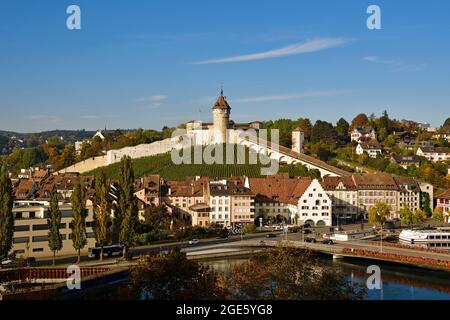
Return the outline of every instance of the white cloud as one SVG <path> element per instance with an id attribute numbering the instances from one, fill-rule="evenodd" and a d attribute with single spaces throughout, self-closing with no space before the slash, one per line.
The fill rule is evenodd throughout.
<path id="1" fill-rule="evenodd" d="M 383 64 L 387 65 L 391 67 L 391 71 L 396 72 L 416 72 L 423 71 L 427 69 L 428 65 L 427 63 L 423 63 L 418 65 L 408 65 L 401 61 L 391 60 L 385 59 L 375 56 L 367 56 L 362 59 L 370 63 L 374 63 Z"/>
<path id="2" fill-rule="evenodd" d="M 363 58 L 365 61 L 374 62 L 378 61 L 378 57 L 376 56 L 367 56 Z"/>
<path id="3" fill-rule="evenodd" d="M 193 64 L 213 64 L 237 62 L 252 61 L 296 55 L 314 52 L 336 47 L 343 46 L 352 40 L 350 39 L 340 37 L 338 38 L 319 38 L 304 42 L 295 44 L 280 48 L 263 52 L 244 55 L 235 56 L 196 62 Z"/>
<path id="4" fill-rule="evenodd" d="M 159 103 L 167 99 L 168 97 L 165 95 L 151 95 L 153 96 L 143 97 L 135 99 L 136 102 L 152 102 Z"/>
<path id="5" fill-rule="evenodd" d="M 100 118 L 96 115 L 81 115 L 80 118 L 81 119 L 89 120 L 93 119 L 97 119 Z"/>
<path id="6" fill-rule="evenodd" d="M 333 96 L 344 94 L 350 91 L 340 90 L 332 90 L 328 91 L 310 91 L 299 93 L 290 94 L 282 95 L 260 96 L 254 97 L 242 98 L 229 101 L 235 103 L 253 103 L 262 102 L 277 101 L 294 100 L 308 98 L 328 97 Z"/>
<path id="7" fill-rule="evenodd" d="M 61 122 L 62 119 L 56 116 L 52 115 L 49 115 L 38 114 L 34 115 L 31 115 L 26 117 L 27 119 L 35 121 L 46 122 L 54 123 Z"/>

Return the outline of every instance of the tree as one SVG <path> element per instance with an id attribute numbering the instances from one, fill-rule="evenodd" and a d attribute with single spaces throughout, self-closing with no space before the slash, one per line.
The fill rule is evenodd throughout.
<path id="1" fill-rule="evenodd" d="M 432 213 L 430 206 L 430 198 L 429 193 L 426 192 L 422 192 L 421 195 L 421 209 L 426 213 L 427 217 L 431 217 Z"/>
<path id="2" fill-rule="evenodd" d="M 449 130 L 450 128 L 450 118 L 447 118 L 444 123 L 443 125 L 443 129 L 445 130 Z"/>
<path id="3" fill-rule="evenodd" d="M 410 210 L 406 203 L 405 203 L 401 209 L 397 211 L 397 213 L 400 217 L 402 222 L 403 223 L 409 226 L 411 226 L 414 222 L 414 214 L 412 210 Z"/>
<path id="4" fill-rule="evenodd" d="M 304 136 L 305 140 L 310 140 L 311 137 L 312 125 L 309 119 L 307 118 L 299 118 L 297 121 L 297 126 L 304 132 Z"/>
<path id="5" fill-rule="evenodd" d="M 149 229 L 154 231 L 167 230 L 170 226 L 171 218 L 168 213 L 164 206 L 150 206 L 145 209 L 144 214 L 145 223 L 149 228 Z"/>
<path id="6" fill-rule="evenodd" d="M 11 180 L 9 178 L 7 169 L 5 164 L 1 165 L 0 178 L 0 258 L 5 258 L 8 254 L 11 249 L 13 244 L 14 224 L 14 218 L 12 210 L 13 205 L 12 186 Z"/>
<path id="7" fill-rule="evenodd" d="M 227 298 L 235 300 L 319 300 L 363 299 L 366 292 L 362 286 L 351 284 L 338 269 L 324 265 L 309 251 L 300 251 L 294 248 L 276 247 L 267 250 L 257 255 L 253 255 L 246 262 L 232 265 L 230 273 L 222 276 L 223 280 L 221 281 L 228 292 Z"/>
<path id="8" fill-rule="evenodd" d="M 111 236 L 110 232 L 111 216 L 111 206 L 109 196 L 109 183 L 106 178 L 104 170 L 101 170 L 95 180 L 94 214 L 94 223 L 93 228 L 97 243 L 97 244 L 101 249 L 100 256 L 100 260 L 103 260 L 103 247 L 108 244 Z"/>
<path id="9" fill-rule="evenodd" d="M 366 114 L 362 113 L 360 113 L 353 119 L 351 123 L 350 130 L 352 130 L 355 128 L 361 127 L 365 127 L 368 124 L 369 120 Z"/>
<path id="10" fill-rule="evenodd" d="M 349 132 L 349 124 L 344 118 L 340 118 L 336 124 L 336 131 L 338 136 L 342 141 L 346 141 L 348 140 Z"/>
<path id="11" fill-rule="evenodd" d="M 311 142 L 317 143 L 318 142 L 323 142 L 328 144 L 332 144 L 336 142 L 336 139 L 337 135 L 335 130 L 332 124 L 328 122 L 319 120 L 317 120 L 312 129 L 311 136 Z"/>
<path id="12" fill-rule="evenodd" d="M 124 298 L 138 299 L 136 298 L 155 300 L 200 300 L 225 299 L 225 291 L 219 284 L 217 275 L 206 266 L 192 260 L 188 260 L 185 253 L 181 253 L 178 248 L 173 250 L 169 255 L 153 255 L 142 258 L 138 264 L 130 269 L 130 284 L 123 293 Z"/>
<path id="13" fill-rule="evenodd" d="M 55 265 L 56 252 L 62 249 L 62 236 L 60 232 L 61 218 L 62 217 L 61 212 L 59 209 L 58 202 L 57 194 L 53 193 L 51 196 L 47 222 L 49 227 L 48 238 L 49 249 L 53 252 L 53 265 Z"/>
<path id="14" fill-rule="evenodd" d="M 432 218 L 436 221 L 443 223 L 445 220 L 442 207 L 438 207 L 438 206 L 434 209 L 433 213 Z"/>
<path id="15" fill-rule="evenodd" d="M 426 213 L 422 210 L 420 209 L 416 211 L 415 210 L 413 217 L 413 222 L 415 225 L 419 225 L 426 221 L 427 217 Z"/>
<path id="16" fill-rule="evenodd" d="M 87 212 L 85 204 L 86 204 L 86 200 L 85 189 L 80 179 L 76 185 L 73 192 L 71 197 L 71 201 L 73 213 L 73 219 L 71 225 L 73 246 L 77 252 L 78 256 L 77 263 L 80 263 L 81 254 L 80 252 L 82 248 L 84 248 L 87 243 L 86 232 L 86 222 Z"/>
<path id="17" fill-rule="evenodd" d="M 369 208 L 368 213 L 369 219 L 369 223 L 376 225 L 380 225 L 382 226 L 386 221 L 390 214 L 390 207 L 389 205 L 385 203 L 380 202 L 378 203 L 377 203 L 373 206 Z"/>
<path id="18" fill-rule="evenodd" d="M 134 174 L 131 159 L 128 155 L 121 159 L 120 163 L 119 186 L 118 207 L 120 211 L 121 218 L 119 238 L 120 243 L 124 246 L 124 257 L 128 258 L 128 250 L 133 245 L 135 233 L 135 228 L 138 223 L 138 211 L 136 199 L 134 193 Z"/>

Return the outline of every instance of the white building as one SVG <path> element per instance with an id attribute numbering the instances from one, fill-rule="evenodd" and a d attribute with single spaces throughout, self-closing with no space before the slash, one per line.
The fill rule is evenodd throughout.
<path id="1" fill-rule="evenodd" d="M 354 141 L 359 142 L 364 140 L 368 141 L 369 140 L 376 140 L 377 138 L 376 131 L 372 128 L 354 128 L 350 135 L 351 139 L 351 141 Z"/>
<path id="2" fill-rule="evenodd" d="M 417 156 L 421 156 L 426 158 L 430 161 L 433 162 L 437 162 L 450 160 L 450 148 L 441 147 L 431 148 L 419 147 L 417 150 L 416 154 Z"/>
<path id="3" fill-rule="evenodd" d="M 377 156 L 382 154 L 382 150 L 381 147 L 374 145 L 366 143 L 359 143 L 356 148 L 355 151 L 357 155 L 361 155 L 365 153 L 366 153 L 372 158 L 377 158 Z"/>

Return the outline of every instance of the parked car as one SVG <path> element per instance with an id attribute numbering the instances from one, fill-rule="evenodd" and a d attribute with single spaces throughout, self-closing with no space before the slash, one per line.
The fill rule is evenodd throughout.
<path id="1" fill-rule="evenodd" d="M 306 222 L 303 226 L 303 228 L 307 228 L 311 227 L 311 225 L 307 223 Z"/>
<path id="2" fill-rule="evenodd" d="M 17 262 L 14 259 L 10 258 L 6 258 L 1 261 L 1 268 L 10 268 L 16 266 L 17 266 Z"/>
<path id="3" fill-rule="evenodd" d="M 314 243 L 316 243 L 317 242 L 315 238 L 305 238 L 305 242 Z"/>
<path id="4" fill-rule="evenodd" d="M 265 236 L 268 238 L 275 238 L 277 235 L 273 233 L 270 233 Z"/>
<path id="5" fill-rule="evenodd" d="M 303 233 L 306 234 L 311 234 L 314 233 L 310 230 L 304 230 Z"/>
<path id="6" fill-rule="evenodd" d="M 192 245 L 198 244 L 200 241 L 197 239 L 193 239 L 189 241 L 189 244 Z"/>
<path id="7" fill-rule="evenodd" d="M 330 239 L 326 239 L 322 241 L 322 244 L 332 245 L 335 243 Z"/>

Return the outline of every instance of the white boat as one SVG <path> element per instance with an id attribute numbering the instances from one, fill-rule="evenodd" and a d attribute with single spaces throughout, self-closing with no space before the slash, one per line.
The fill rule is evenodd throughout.
<path id="1" fill-rule="evenodd" d="M 433 230 L 402 230 L 399 236 L 400 243 L 410 244 L 413 245 L 430 248 L 446 249 L 450 250 L 450 228 L 440 228 Z"/>

